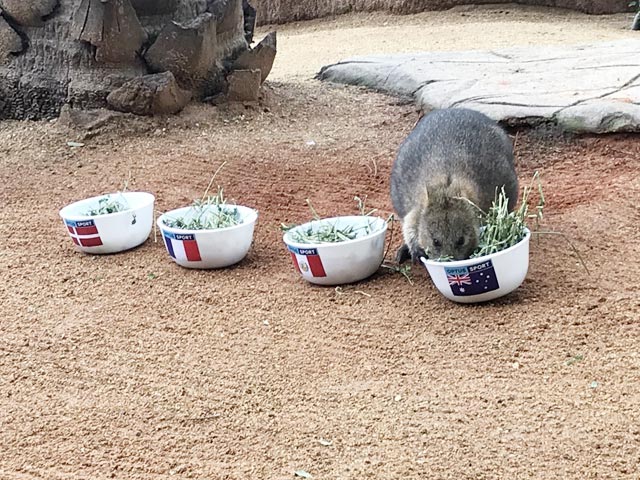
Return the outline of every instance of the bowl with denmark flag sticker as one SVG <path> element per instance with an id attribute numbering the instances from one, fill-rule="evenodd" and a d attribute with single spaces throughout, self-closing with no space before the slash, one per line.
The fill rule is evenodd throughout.
<path id="1" fill-rule="evenodd" d="M 179 265 L 186 268 L 203 269 L 223 268 L 240 262 L 247 254 L 252 244 L 255 224 L 258 217 L 257 211 L 246 206 L 225 204 L 197 204 L 190 206 L 176 209 L 165 213 L 158 218 L 157 225 L 161 232 L 167 253 Z"/>
<path id="2" fill-rule="evenodd" d="M 387 222 L 382 218 L 364 215 L 327 218 L 313 221 L 289 228 L 283 236 L 283 240 L 291 257 L 295 269 L 303 279 L 311 283 L 321 285 L 338 285 L 352 283 L 365 279 L 377 271 L 383 260 Z"/>
<path id="3" fill-rule="evenodd" d="M 143 192 L 117 192 L 89 198 L 69 204 L 60 210 L 59 214 L 71 239 L 78 250 L 92 254 L 111 254 L 131 249 L 143 243 L 149 236 L 153 223 L 153 213 L 155 198 L 151 193 Z"/>

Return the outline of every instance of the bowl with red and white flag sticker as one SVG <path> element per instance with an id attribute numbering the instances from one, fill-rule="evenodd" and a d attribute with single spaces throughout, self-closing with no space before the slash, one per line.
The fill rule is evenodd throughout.
<path id="1" fill-rule="evenodd" d="M 365 279 L 377 271 L 383 260 L 387 221 L 378 217 L 361 215 L 357 216 L 342 216 L 316 220 L 290 228 L 283 234 L 283 240 L 291 256 L 295 270 L 306 280 L 312 283 L 322 285 L 336 285 L 352 283 Z"/>
<path id="2" fill-rule="evenodd" d="M 187 268 L 206 269 L 222 268 L 238 263 L 247 255 L 252 243 L 255 224 L 258 216 L 257 211 L 248 207 L 238 205 L 194 202 L 192 206 L 185 207 L 166 212 L 158 218 L 157 225 L 161 232 L 166 249 L 170 257 L 179 265 Z"/>
<path id="3" fill-rule="evenodd" d="M 155 198 L 151 193 L 143 192 L 118 192 L 89 198 L 70 204 L 61 209 L 59 213 L 70 237 L 77 248 L 83 252 L 95 254 L 107 254 L 121 252 L 135 247 L 143 243 L 149 236 L 153 223 L 153 213 Z"/>

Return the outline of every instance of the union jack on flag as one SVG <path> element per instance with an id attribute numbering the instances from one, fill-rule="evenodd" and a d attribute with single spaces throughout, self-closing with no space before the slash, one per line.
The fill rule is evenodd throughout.
<path id="1" fill-rule="evenodd" d="M 447 278 L 449 285 L 470 285 L 472 284 L 471 279 L 469 274 L 460 275 L 456 274 L 457 275 L 453 275 L 447 274 Z"/>
<path id="2" fill-rule="evenodd" d="M 94 220 L 75 221 L 69 220 L 65 220 L 68 231 L 74 243 L 77 245 L 85 247 L 94 247 L 103 245 L 103 244 Z"/>

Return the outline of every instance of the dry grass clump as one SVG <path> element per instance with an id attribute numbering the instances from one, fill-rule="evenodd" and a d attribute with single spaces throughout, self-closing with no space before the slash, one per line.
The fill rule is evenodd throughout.
<path id="1" fill-rule="evenodd" d="M 544 198 L 538 172 L 536 172 L 530 185 L 525 187 L 519 208 L 510 212 L 508 208 L 508 198 L 503 187 L 496 197 L 490 209 L 483 217 L 483 227 L 481 231 L 478 248 L 473 253 L 470 258 L 474 258 L 495 253 L 513 246 L 520 242 L 526 235 L 528 220 L 533 219 L 537 222 L 542 219 L 542 214 L 544 206 Z M 530 208 L 529 204 L 530 196 L 536 180 L 539 194 L 539 201 L 536 207 L 536 214 L 529 215 Z"/>
<path id="2" fill-rule="evenodd" d="M 205 230 L 226 228 L 240 224 L 242 220 L 237 207 L 233 207 L 225 205 L 225 201 L 223 188 L 219 186 L 216 196 L 206 196 L 199 200 L 195 200 L 186 215 L 176 218 L 165 218 L 164 223 L 169 227 L 187 230 Z"/>
<path id="3" fill-rule="evenodd" d="M 317 222 L 303 229 L 295 225 L 289 225 L 281 224 L 281 230 L 290 232 L 290 237 L 294 242 L 306 244 L 333 243 L 341 242 L 363 237 L 373 233 L 373 227 L 370 221 L 365 225 L 357 227 L 352 225 L 345 225 L 339 226 L 340 220 Z M 377 211 L 375 209 L 367 211 L 365 203 L 367 200 L 357 196 L 353 198 L 358 204 L 359 215 L 364 216 L 369 216 Z M 321 219 L 307 198 L 307 203 L 314 217 L 314 220 L 321 220 Z"/>
<path id="4" fill-rule="evenodd" d="M 115 213 L 128 210 L 130 208 L 127 203 L 125 198 L 120 194 L 122 201 L 117 200 L 110 195 L 103 197 L 98 200 L 98 207 L 88 211 L 83 215 L 88 216 L 96 216 L 108 214 Z"/>

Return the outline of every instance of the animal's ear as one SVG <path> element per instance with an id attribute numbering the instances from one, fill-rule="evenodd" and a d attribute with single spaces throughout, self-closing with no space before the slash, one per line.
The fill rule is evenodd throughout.
<path id="1" fill-rule="evenodd" d="M 424 190 L 423 195 L 422 202 L 421 202 L 424 207 L 427 207 L 429 204 L 429 200 L 430 196 L 429 189 L 427 186 Z"/>
<path id="2" fill-rule="evenodd" d="M 450 200 L 448 193 L 448 187 L 445 187 L 440 184 L 426 186 L 422 198 L 421 197 L 423 210 L 427 208 L 431 208 L 436 205 L 441 206 L 446 208 Z"/>
<path id="3" fill-rule="evenodd" d="M 461 179 L 455 179 L 450 184 L 447 189 L 447 196 L 451 198 L 462 198 L 473 201 L 477 197 L 476 190 L 473 185 L 469 182 Z"/>

